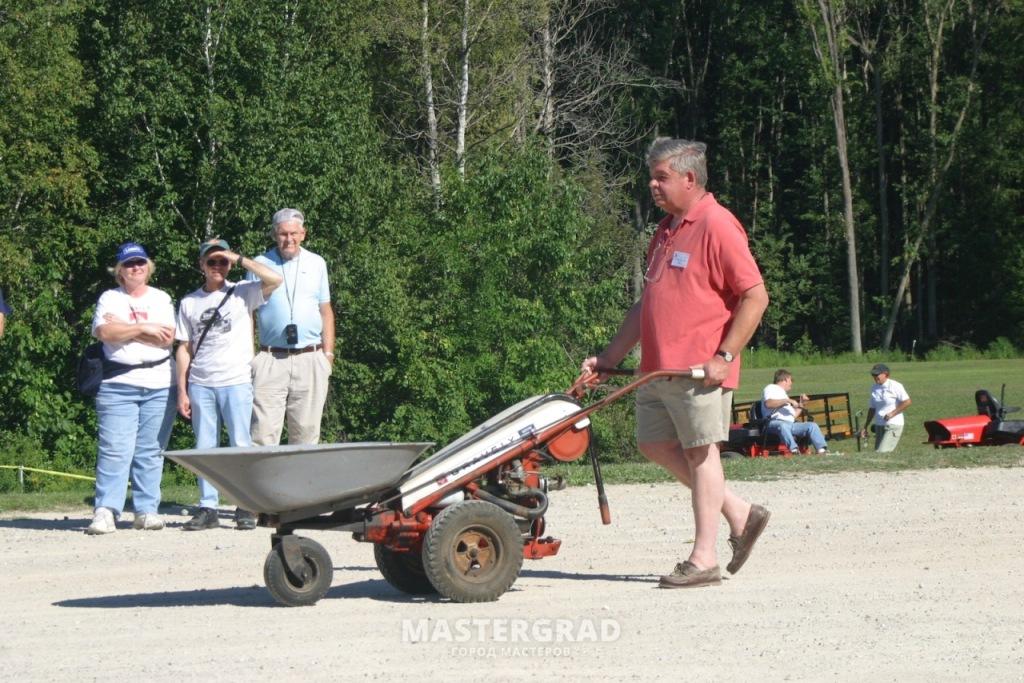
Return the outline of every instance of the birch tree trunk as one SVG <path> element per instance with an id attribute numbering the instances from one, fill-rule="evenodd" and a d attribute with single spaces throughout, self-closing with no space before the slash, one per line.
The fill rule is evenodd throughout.
<path id="1" fill-rule="evenodd" d="M 218 162 L 218 153 L 220 145 L 216 135 L 216 128 L 214 120 L 214 100 L 216 93 L 215 66 L 216 58 L 224 25 L 224 20 L 222 15 L 220 25 L 214 28 L 214 8 L 208 3 L 205 9 L 205 22 L 201 50 L 206 73 L 207 96 L 206 107 L 206 117 L 207 139 L 206 143 L 207 163 L 209 167 L 210 195 L 202 238 L 209 239 L 213 237 L 216 206 L 216 194 L 212 181 Z"/>
<path id="2" fill-rule="evenodd" d="M 883 98 L 883 65 L 885 54 L 882 38 L 889 10 L 888 0 L 881 0 L 860 8 L 854 19 L 856 42 L 864 58 L 865 86 L 872 96 L 875 118 L 875 139 L 877 172 L 879 216 L 879 294 L 885 296 L 889 290 L 889 256 L 890 223 L 888 203 L 888 173 L 884 131 Z M 875 12 L 879 13 L 874 27 L 867 25 Z"/>
<path id="3" fill-rule="evenodd" d="M 825 73 L 826 80 L 834 86 L 830 102 L 836 135 L 838 157 L 841 170 L 843 199 L 844 203 L 843 212 L 847 250 L 847 271 L 850 308 L 850 328 L 851 350 L 857 354 L 862 353 L 860 314 L 860 291 L 857 259 L 851 176 L 849 165 L 847 132 L 844 109 L 844 86 L 847 78 L 841 51 L 839 30 L 843 22 L 831 0 L 818 0 L 818 7 L 828 54 L 824 52 L 818 33 L 817 23 L 813 18 L 813 11 L 809 6 L 809 0 L 804 0 L 811 26 L 814 50 Z"/>
<path id="4" fill-rule="evenodd" d="M 434 90 L 432 74 L 430 39 L 429 8 L 429 0 L 422 0 L 422 16 L 421 33 L 422 55 L 422 71 L 424 82 L 425 103 L 427 118 L 427 126 L 428 162 L 435 209 L 440 206 L 441 183 L 439 167 L 438 150 L 438 129 L 437 116 L 434 98 Z"/>
<path id="5" fill-rule="evenodd" d="M 461 177 L 465 178 L 465 143 L 468 114 L 469 80 L 469 62 L 471 47 L 469 39 L 469 22 L 470 0 L 464 0 L 461 33 L 461 50 L 460 54 L 461 68 L 461 74 L 457 112 L 456 161 L 458 171 Z"/>

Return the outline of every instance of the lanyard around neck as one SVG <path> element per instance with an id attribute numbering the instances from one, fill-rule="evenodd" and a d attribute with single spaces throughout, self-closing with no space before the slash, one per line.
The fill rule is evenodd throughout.
<path id="1" fill-rule="evenodd" d="M 294 302 L 297 291 L 298 281 L 298 263 L 301 256 L 301 248 L 294 259 L 295 265 L 293 281 L 290 289 L 288 283 L 287 274 L 285 270 L 285 265 L 288 261 L 285 260 L 279 249 L 276 248 L 281 261 L 282 269 L 282 274 L 284 282 L 286 298 L 289 305 L 289 314 L 290 322 L 294 322 Z"/>

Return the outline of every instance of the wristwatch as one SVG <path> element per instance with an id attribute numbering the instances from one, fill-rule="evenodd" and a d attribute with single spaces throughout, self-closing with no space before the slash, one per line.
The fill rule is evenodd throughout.
<path id="1" fill-rule="evenodd" d="M 715 355 L 722 357 L 726 362 L 731 363 L 735 358 L 733 354 L 727 351 L 723 350 L 718 350 Z"/>

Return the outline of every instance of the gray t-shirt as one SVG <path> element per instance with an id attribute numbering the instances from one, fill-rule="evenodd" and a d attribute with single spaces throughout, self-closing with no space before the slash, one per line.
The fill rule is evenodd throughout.
<path id="1" fill-rule="evenodd" d="M 254 358 L 252 312 L 265 302 L 262 292 L 262 281 L 239 282 L 226 302 L 216 310 L 232 283 L 226 283 L 223 289 L 213 292 L 207 292 L 200 288 L 183 298 L 179 307 L 175 336 L 179 341 L 198 342 L 207 321 L 212 317 L 214 321 L 191 364 L 189 381 L 194 384 L 210 387 L 224 387 L 251 382 L 250 361 Z"/>

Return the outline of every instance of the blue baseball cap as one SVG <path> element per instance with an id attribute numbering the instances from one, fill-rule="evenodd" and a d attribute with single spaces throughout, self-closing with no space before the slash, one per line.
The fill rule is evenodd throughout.
<path id="1" fill-rule="evenodd" d="M 132 259 L 140 258 L 148 260 L 148 256 L 145 250 L 140 244 L 133 242 L 125 242 L 119 246 L 116 257 L 116 261 L 118 265 Z"/>

